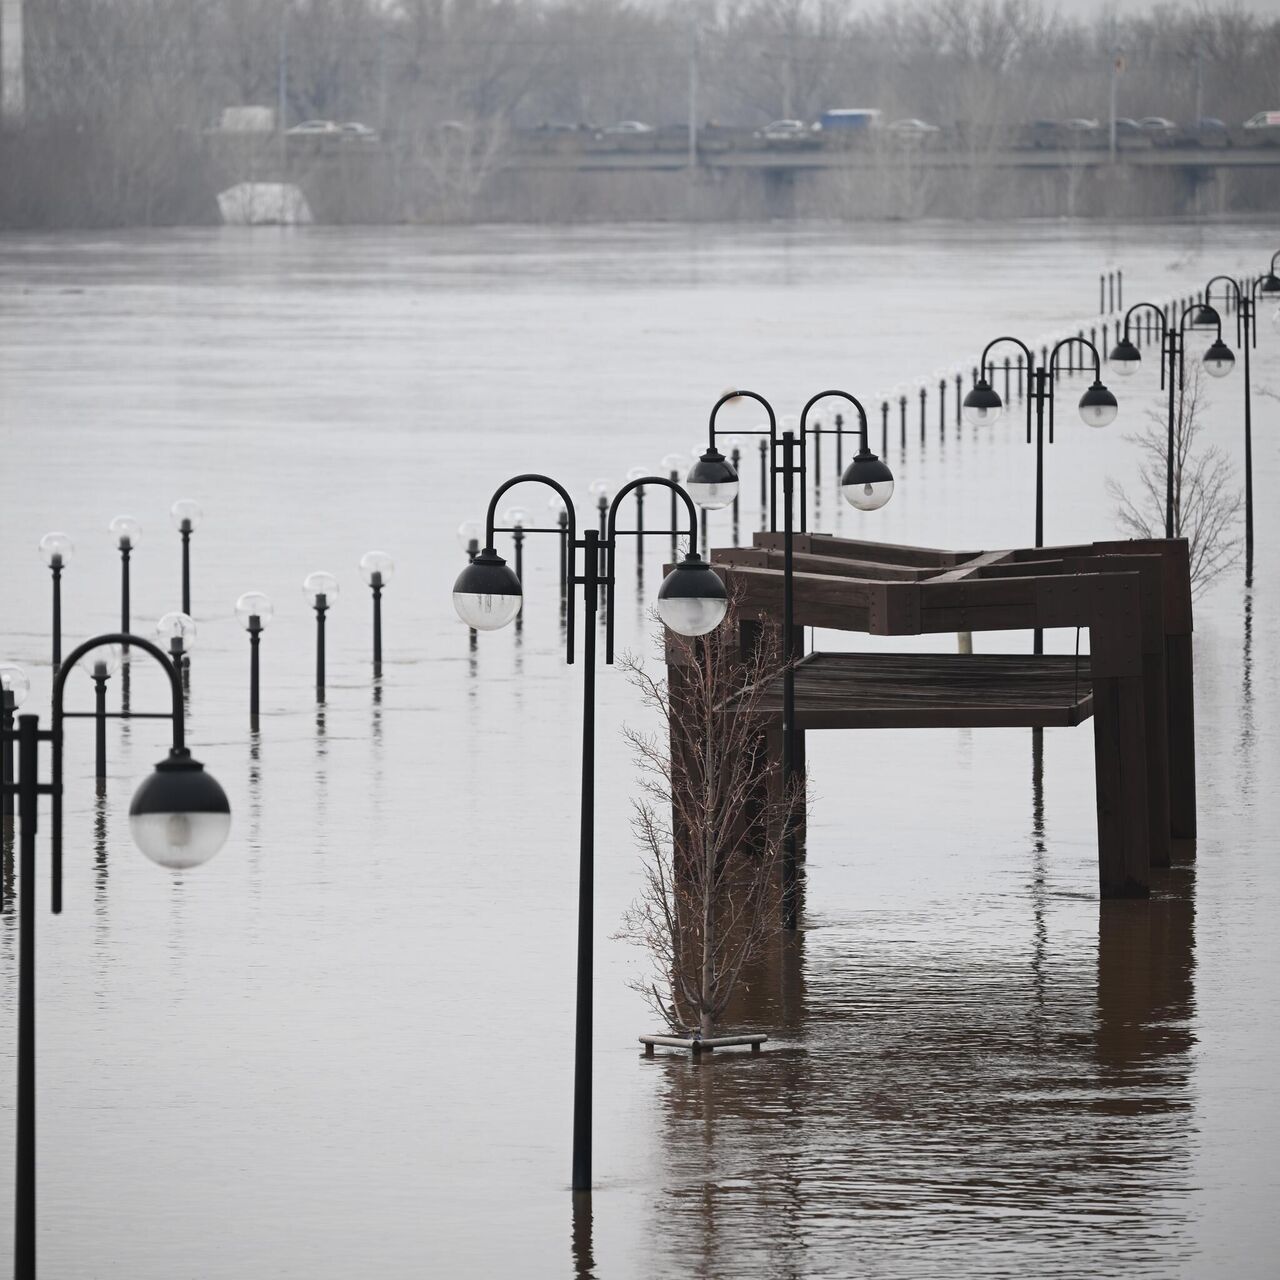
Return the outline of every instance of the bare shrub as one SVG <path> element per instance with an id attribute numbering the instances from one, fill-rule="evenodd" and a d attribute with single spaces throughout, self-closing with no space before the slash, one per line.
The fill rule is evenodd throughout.
<path id="1" fill-rule="evenodd" d="M 672 679 L 655 678 L 634 655 L 621 662 L 648 707 L 656 710 L 664 728 L 657 735 L 625 730 L 640 767 L 640 794 L 632 822 L 644 859 L 644 885 L 617 935 L 645 948 L 652 960 L 652 974 L 632 984 L 673 1032 L 695 1030 L 705 1037 L 713 1034 L 746 967 L 779 930 L 779 868 L 784 812 L 801 784 L 785 797 L 777 765 L 769 757 L 763 730 L 769 718 L 761 708 L 768 686 L 782 669 L 778 645 L 768 629 L 746 655 L 737 651 L 738 609 L 732 606 L 725 624 L 713 636 L 691 639 L 668 635 L 665 641 L 674 660 Z M 723 699 L 730 690 L 737 690 L 737 715 L 722 714 Z"/>
<path id="2" fill-rule="evenodd" d="M 1192 590 L 1198 596 L 1217 576 L 1240 561 L 1242 540 L 1236 532 L 1242 505 L 1241 491 L 1231 486 L 1235 472 L 1223 451 L 1216 445 L 1198 446 L 1203 406 L 1201 370 L 1194 365 L 1175 395 L 1173 470 L 1173 534 L 1188 539 Z M 1126 437 L 1138 445 L 1142 458 L 1137 489 L 1132 495 L 1114 479 L 1107 482 L 1107 493 L 1119 503 L 1117 514 L 1122 527 L 1136 538 L 1155 539 L 1164 537 L 1168 464 L 1167 417 L 1154 409 L 1148 415 L 1152 424 L 1140 433 Z"/>

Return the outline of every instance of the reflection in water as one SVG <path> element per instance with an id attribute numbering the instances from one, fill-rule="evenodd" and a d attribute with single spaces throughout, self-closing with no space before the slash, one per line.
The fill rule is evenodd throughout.
<path id="1" fill-rule="evenodd" d="M 1242 792 L 1248 794 L 1252 792 L 1255 733 L 1253 675 L 1252 666 L 1253 632 L 1253 593 L 1250 587 L 1244 594 L 1243 643 L 1241 673 L 1240 729 L 1237 747 L 1240 771 L 1239 782 Z"/>
<path id="2" fill-rule="evenodd" d="M 248 788 L 248 829 L 247 844 L 249 860 L 249 886 L 250 894 L 255 900 L 261 897 L 261 855 L 262 847 L 261 836 L 262 794 L 261 735 L 256 729 L 249 733 L 249 764 L 247 780 Z"/>
<path id="3" fill-rule="evenodd" d="M 596 1275 L 593 1251 L 593 1234 L 592 1201 L 590 1193 L 578 1193 L 572 1194 L 572 1226 L 571 1247 L 574 1280 L 595 1280 Z"/>
<path id="4" fill-rule="evenodd" d="M 100 791 L 94 801 L 93 845 L 94 859 L 95 913 L 101 916 L 105 915 L 107 902 L 106 895 L 109 869 L 108 860 L 107 803 L 104 792 Z"/>
<path id="5" fill-rule="evenodd" d="M 1045 1008 L 1046 982 L 1046 957 L 1048 946 L 1046 887 L 1047 876 L 1044 789 L 1044 753 L 1043 728 L 1032 728 L 1032 833 L 1033 857 L 1031 891 L 1033 915 L 1033 940 L 1032 963 L 1033 986 L 1036 992 L 1037 1016 L 1034 1023 L 1038 1033 L 1042 1025 Z"/>
<path id="6" fill-rule="evenodd" d="M 983 1276 L 1172 1275 L 1195 1253 L 1188 1210 L 1193 1140 L 1194 867 L 1174 868 L 1151 901 L 1100 903 L 1096 948 L 1049 944 L 1042 852 L 1041 756 L 1033 754 L 1035 881 L 1032 982 L 1015 940 L 917 938 L 901 924 L 879 933 L 832 926 L 784 941 L 733 1015 L 734 1025 L 770 1027 L 776 1040 L 761 1056 L 717 1054 L 696 1064 L 680 1054 L 655 1059 L 663 1118 L 665 1177 L 652 1202 L 655 1275 L 680 1268 L 694 1276 L 838 1274 L 856 1252 L 858 1273 L 915 1278 L 926 1249 L 935 1274 L 971 1273 L 979 1256 Z"/>

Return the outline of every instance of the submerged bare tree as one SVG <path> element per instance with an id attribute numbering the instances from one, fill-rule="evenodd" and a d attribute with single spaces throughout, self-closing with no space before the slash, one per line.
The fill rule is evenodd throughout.
<path id="1" fill-rule="evenodd" d="M 1202 375 L 1198 366 L 1192 366 L 1175 396 L 1173 467 L 1173 536 L 1188 538 L 1191 582 L 1194 595 L 1204 590 L 1214 578 L 1237 562 L 1241 555 L 1241 539 L 1236 531 L 1242 504 L 1241 490 L 1232 487 L 1233 467 L 1218 445 L 1198 446 L 1203 408 Z M 1168 464 L 1167 419 L 1158 411 L 1149 412 L 1152 425 L 1131 438 L 1142 452 L 1137 491 L 1131 494 L 1115 480 L 1107 481 L 1108 494 L 1119 503 L 1117 515 L 1123 528 L 1139 539 L 1164 537 Z"/>
<path id="2" fill-rule="evenodd" d="M 737 650 L 737 609 L 732 607 L 725 624 L 714 636 L 689 639 L 667 634 L 671 679 L 658 679 L 633 655 L 621 663 L 664 726 L 659 734 L 625 730 L 641 769 L 641 792 L 632 822 L 644 857 L 644 885 L 617 935 L 644 947 L 653 960 L 653 974 L 632 984 L 673 1031 L 695 1030 L 705 1037 L 713 1034 L 746 967 L 779 929 L 778 872 L 786 797 L 766 744 L 763 702 L 769 685 L 780 669 L 779 647 L 768 630 L 746 655 Z M 724 715 L 722 705 L 728 690 L 736 690 L 736 714 Z"/>

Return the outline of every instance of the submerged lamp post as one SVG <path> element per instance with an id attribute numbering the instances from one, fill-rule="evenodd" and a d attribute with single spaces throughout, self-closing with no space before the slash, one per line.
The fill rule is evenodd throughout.
<path id="1" fill-rule="evenodd" d="M 157 635 L 167 646 L 171 662 L 180 675 L 181 681 L 185 689 L 189 671 L 189 654 L 196 636 L 196 627 L 192 617 L 180 611 L 172 611 L 159 618 L 157 625 Z"/>
<path id="2" fill-rule="evenodd" d="M 686 511 L 690 550 L 665 578 L 657 594 L 657 609 L 664 623 L 679 635 L 706 635 L 719 625 L 728 609 L 724 583 L 697 554 L 697 511 L 687 492 L 672 480 L 657 476 L 639 477 L 622 486 L 608 507 L 603 542 L 595 527 L 585 527 L 580 538 L 569 493 L 555 480 L 539 474 L 520 474 L 503 483 L 491 497 L 486 522 L 484 547 L 454 583 L 453 602 L 460 619 L 474 630 L 493 631 L 513 622 L 522 607 L 522 582 L 495 550 L 495 533 L 510 531 L 494 528 L 498 502 L 511 487 L 528 481 L 550 487 L 565 505 L 571 585 L 581 586 L 585 620 L 582 630 L 583 703 L 572 1179 L 573 1192 L 591 1191 L 592 1080 L 591 1075 L 593 944 L 594 821 L 596 615 L 602 592 L 606 618 L 606 664 L 613 661 L 614 573 L 617 538 L 637 532 L 616 527 L 620 502 L 642 486 L 667 486 Z M 575 596 L 569 591 L 566 630 L 566 662 L 575 662 Z M 558 528 L 538 528 L 525 533 L 560 533 Z M 606 572 L 601 576 L 601 552 L 606 560 Z"/>
<path id="3" fill-rule="evenodd" d="M 14 664 L 0 664 L 0 815 L 8 819 L 14 812 L 13 796 L 8 789 L 13 780 L 13 746 L 12 735 L 15 713 L 25 700 L 30 690 L 29 679 L 22 668 Z M 0 903 L 3 899 L 3 879 L 0 875 Z"/>
<path id="4" fill-rule="evenodd" d="M 121 558 L 121 633 L 128 635 L 130 626 L 130 561 L 132 552 L 139 540 L 141 533 L 140 525 L 133 517 L 122 515 L 114 518 L 109 525 L 109 530 L 116 539 Z M 129 644 L 125 643 L 123 647 L 127 651 Z"/>
<path id="5" fill-rule="evenodd" d="M 250 635 L 250 730 L 257 733 L 259 726 L 259 703 L 260 699 L 259 660 L 260 637 L 273 615 L 273 607 L 269 597 L 261 591 L 249 591 L 239 597 L 235 606 L 237 619 Z"/>
<path id="6" fill-rule="evenodd" d="M 106 777 L 106 736 L 107 704 L 106 689 L 107 681 L 120 667 L 122 655 L 119 645 L 112 644 L 97 646 L 81 658 L 80 664 L 94 682 L 95 762 L 95 777 L 99 794 L 103 793 Z"/>
<path id="7" fill-rule="evenodd" d="M 998 420 L 1003 410 L 1003 401 L 989 382 L 989 353 L 1000 343 L 1014 343 L 1026 357 L 1028 375 L 1027 414 L 1027 442 L 1032 442 L 1033 405 L 1034 409 L 1034 441 L 1036 448 L 1035 484 L 1035 548 L 1043 547 L 1043 464 L 1045 409 L 1048 408 L 1049 443 L 1053 443 L 1055 390 L 1059 353 L 1078 343 L 1092 354 L 1094 380 L 1078 401 L 1079 415 L 1086 426 L 1101 428 L 1113 423 L 1118 411 L 1117 399 L 1100 381 L 1101 359 L 1096 346 L 1087 339 L 1071 336 L 1062 339 L 1044 353 L 1043 363 L 1036 365 L 1033 350 L 1018 338 L 1006 335 L 993 340 L 984 348 L 979 368 L 979 379 L 964 398 L 964 414 L 973 427 L 991 426 Z M 1043 652 L 1042 630 L 1036 628 L 1033 640 L 1035 655 Z"/>
<path id="8" fill-rule="evenodd" d="M 798 657 L 794 620 L 793 538 L 795 529 L 794 494 L 797 481 L 800 492 L 800 531 L 807 529 L 805 442 L 810 430 L 807 419 L 816 404 L 827 398 L 841 398 L 858 411 L 860 449 L 841 475 L 841 493 L 858 510 L 871 511 L 880 508 L 891 498 L 894 486 L 893 475 L 885 463 L 869 449 L 867 415 L 859 399 L 841 390 L 825 390 L 811 397 L 801 413 L 797 430 L 784 430 L 779 438 L 775 413 L 770 403 L 757 393 L 741 389 L 728 392 L 714 404 L 709 417 L 707 449 L 688 474 L 686 486 L 692 499 L 707 510 L 728 506 L 737 496 L 740 478 L 716 446 L 716 419 L 723 405 L 742 396 L 754 400 L 766 410 L 768 426 L 758 430 L 767 437 L 770 459 L 769 528 L 776 533 L 776 480 L 782 479 L 783 499 L 783 784 L 788 794 L 794 784 L 796 749 L 794 666 Z M 794 817 L 788 812 L 784 830 L 783 871 L 783 924 L 790 930 L 798 924 L 798 848 Z"/>
<path id="9" fill-rule="evenodd" d="M 180 872 L 203 864 L 223 846 L 230 828 L 230 807 L 221 786 L 186 749 L 182 689 L 177 670 L 158 646 L 138 636 L 116 633 L 98 636 L 75 648 L 54 678 L 51 729 L 41 729 L 37 715 L 20 715 L 17 729 L 4 728 L 5 740 L 17 749 L 16 779 L 4 782 L 4 794 L 17 799 L 19 827 L 18 909 L 19 931 L 14 1275 L 17 1280 L 34 1280 L 36 1273 L 36 1217 L 35 898 L 37 813 L 41 796 L 50 796 L 52 805 L 52 911 L 62 912 L 62 825 L 64 720 L 97 716 L 95 712 L 64 711 L 65 681 L 78 664 L 97 649 L 138 649 L 156 660 L 169 679 L 171 710 L 146 717 L 171 720 L 172 745 L 168 755 L 138 787 L 130 806 L 130 828 L 135 842 L 146 856 L 160 865 Z M 39 752 L 41 742 L 51 745 L 50 781 L 40 781 Z"/>
<path id="10" fill-rule="evenodd" d="M 74 552 L 74 545 L 67 533 L 51 532 L 42 537 L 37 549 L 52 573 L 52 668 L 55 676 L 61 664 L 61 579 L 63 570 Z"/>
<path id="11" fill-rule="evenodd" d="M 364 554 L 359 563 L 359 569 L 366 583 L 371 588 L 373 617 L 372 623 L 373 653 L 373 674 L 376 679 L 382 676 L 382 590 L 394 574 L 395 565 L 391 555 L 381 551 L 371 551 Z"/>
<path id="12" fill-rule="evenodd" d="M 1214 276 L 1206 286 L 1204 296 L 1206 305 L 1211 305 L 1214 285 L 1221 284 L 1228 299 L 1234 301 L 1237 325 L 1237 343 L 1243 352 L 1244 394 L 1244 441 L 1246 580 L 1252 581 L 1254 539 L 1253 534 L 1253 487 L 1250 350 L 1257 342 L 1256 312 L 1257 298 L 1268 282 L 1274 280 L 1277 294 L 1280 294 L 1280 280 L 1270 273 L 1246 283 L 1224 275 Z M 1204 356 L 1205 367 L 1211 373 L 1215 372 L 1210 357 L 1216 346 L 1224 346 L 1220 337 Z M 1213 365 L 1223 363 L 1220 357 Z"/>
<path id="13" fill-rule="evenodd" d="M 325 628 L 327 611 L 340 592 L 335 576 L 325 571 L 314 571 L 305 578 L 302 585 L 304 596 L 315 612 L 316 618 L 316 650 L 315 679 L 316 699 L 319 704 L 325 702 L 326 676 Z"/>
<path id="14" fill-rule="evenodd" d="M 181 612 L 191 615 L 190 594 L 190 539 L 203 514 L 200 505 L 192 499 L 180 499 L 171 506 L 170 515 L 175 527 L 180 533 L 182 545 L 182 601 Z"/>
<path id="15" fill-rule="evenodd" d="M 1178 391 L 1185 384 L 1185 337 L 1187 329 L 1216 328 L 1216 336 L 1203 358 L 1204 369 L 1213 377 L 1227 376 L 1234 366 L 1234 355 L 1221 339 L 1221 319 L 1216 309 L 1210 303 L 1206 302 L 1185 307 L 1175 325 L 1167 316 L 1163 308 L 1154 303 L 1140 302 L 1130 307 L 1125 315 L 1123 333 L 1108 356 L 1111 370 L 1122 377 L 1132 376 L 1139 366 L 1142 355 L 1130 338 L 1130 318 L 1140 311 L 1148 313 L 1160 337 L 1162 350 L 1161 387 L 1168 389 L 1166 467 L 1165 538 L 1173 538 L 1175 531 L 1174 457 Z M 1246 424 L 1248 423 L 1249 403 L 1246 391 Z M 1248 450 L 1249 430 L 1246 425 L 1246 446 Z"/>

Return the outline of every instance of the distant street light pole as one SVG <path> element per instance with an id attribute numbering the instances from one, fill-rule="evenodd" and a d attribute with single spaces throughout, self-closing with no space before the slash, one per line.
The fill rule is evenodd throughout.
<path id="1" fill-rule="evenodd" d="M 583 628 L 583 702 L 572 1185 L 574 1193 L 590 1193 L 592 1173 L 592 1033 L 595 744 L 595 616 L 603 593 L 606 616 L 606 664 L 613 661 L 614 573 L 616 538 L 636 532 L 615 527 L 620 501 L 642 486 L 665 486 L 686 509 L 690 550 L 665 578 L 657 594 L 657 609 L 664 623 L 679 635 L 706 635 L 720 625 L 728 608 L 723 582 L 697 554 L 697 513 L 688 493 L 677 483 L 659 475 L 639 478 L 622 485 L 608 507 L 604 539 L 594 527 L 586 527 L 579 541 L 573 504 L 566 489 L 549 477 L 533 473 L 514 476 L 495 489 L 488 506 L 483 549 L 456 580 L 452 601 L 461 620 L 474 630 L 494 631 L 512 622 L 522 608 L 522 582 L 495 550 L 495 533 L 511 531 L 495 527 L 497 506 L 504 493 L 520 483 L 537 483 L 550 487 L 563 503 L 567 518 L 571 585 L 581 585 L 586 616 Z M 574 663 L 575 623 L 574 593 L 569 592 L 566 632 L 566 662 Z M 560 533 L 560 528 L 525 528 L 524 533 Z M 579 549 L 582 554 L 580 576 L 576 564 Z M 607 561 L 601 574 L 601 552 Z"/>
<path id="2" fill-rule="evenodd" d="M 107 712 L 64 712 L 64 683 L 79 661 L 96 649 L 120 647 L 143 651 L 158 662 L 170 680 L 171 710 L 154 716 L 172 721 L 172 746 L 168 755 L 140 785 L 130 805 L 130 827 L 135 843 L 152 861 L 177 871 L 193 868 L 208 860 L 223 846 L 230 827 L 230 810 L 224 790 L 185 747 L 182 688 L 177 670 L 157 646 L 137 636 L 117 633 L 97 636 L 75 648 L 54 679 L 51 729 L 40 729 L 37 715 L 19 715 L 17 730 L 5 726 L 4 737 L 17 751 L 16 777 L 3 783 L 4 796 L 16 799 L 19 819 L 18 914 L 19 923 L 14 1280 L 35 1280 L 37 1272 L 36 1161 L 35 931 L 36 829 L 40 796 L 49 795 L 52 801 L 52 911 L 58 915 L 62 906 L 63 721 L 72 718 L 97 718 Z M 39 744 L 50 744 L 51 781 L 40 782 Z"/>
<path id="3" fill-rule="evenodd" d="M 61 579 L 63 570 L 74 552 L 74 544 L 66 533 L 52 532 L 43 536 L 38 545 L 38 550 L 51 572 L 52 584 L 52 671 L 56 675 L 61 664 Z"/>
<path id="4" fill-rule="evenodd" d="M 327 611 L 338 596 L 339 586 L 334 575 L 325 571 L 316 571 L 307 575 L 302 586 L 304 596 L 315 612 L 316 622 L 315 690 L 317 703 L 322 704 L 326 701 L 326 653 L 325 628 Z"/>
<path id="5" fill-rule="evenodd" d="M 1178 393 L 1185 385 L 1185 338 L 1187 329 L 1217 328 L 1217 336 L 1203 357 L 1204 368 L 1213 377 L 1224 377 L 1234 367 L 1234 355 L 1221 339 L 1221 321 L 1217 310 L 1209 304 L 1194 304 L 1184 309 L 1176 324 L 1171 323 L 1163 308 L 1154 303 L 1144 302 L 1132 305 L 1126 313 L 1122 335 L 1108 356 L 1109 367 L 1121 377 L 1131 376 L 1139 366 L 1142 355 L 1130 338 L 1130 319 L 1135 313 L 1145 310 L 1153 316 L 1162 345 L 1161 387 L 1168 389 L 1166 464 L 1165 538 L 1173 538 L 1179 522 L 1175 516 L 1176 430 L 1178 412 Z M 1246 394 L 1246 423 L 1248 419 L 1248 400 Z"/>
<path id="6" fill-rule="evenodd" d="M 364 554 L 359 563 L 359 569 L 366 583 L 371 589 L 372 607 L 373 674 L 376 679 L 382 677 L 382 591 L 394 573 L 395 565 L 391 555 L 381 551 L 371 551 Z"/>
<path id="7" fill-rule="evenodd" d="M 722 508 L 733 502 L 739 492 L 739 476 L 717 447 L 717 414 L 727 402 L 741 398 L 753 399 L 767 411 L 768 427 L 741 433 L 767 435 L 770 459 L 769 528 L 776 533 L 776 490 L 779 477 L 783 488 L 783 617 L 782 624 L 783 682 L 783 793 L 791 795 L 795 784 L 797 749 L 794 679 L 794 665 L 800 656 L 795 637 L 793 542 L 795 527 L 794 494 L 796 479 L 800 490 L 800 531 L 807 530 L 806 439 L 814 430 L 807 425 L 810 412 L 820 400 L 833 397 L 846 400 L 859 414 L 860 450 L 841 476 L 842 495 L 858 509 L 869 511 L 883 506 L 892 495 L 894 484 L 891 470 L 868 448 L 868 420 L 861 402 L 843 390 L 822 391 L 806 402 L 796 431 L 786 430 L 779 436 L 774 409 L 764 397 L 742 388 L 725 393 L 713 406 L 708 423 L 709 446 L 687 475 L 686 486 L 692 499 L 707 511 Z M 794 817 L 788 809 L 784 827 L 782 882 L 784 928 L 795 929 L 798 924 L 798 846 Z"/>
<path id="8" fill-rule="evenodd" d="M 1043 547 L 1044 473 L 1043 467 L 1045 411 L 1048 407 L 1049 444 L 1053 442 L 1055 389 L 1058 353 L 1077 343 L 1093 355 L 1094 381 L 1077 402 L 1081 418 L 1088 427 L 1102 428 L 1113 422 L 1119 409 L 1115 397 L 1100 381 L 1101 358 L 1095 345 L 1087 339 L 1068 337 L 1057 342 L 1037 367 L 1032 349 L 1019 338 L 1006 335 L 990 341 L 983 351 L 979 369 L 979 380 L 964 398 L 964 417 L 975 427 L 993 426 L 1003 411 L 1003 401 L 989 382 L 989 353 L 1000 343 L 1013 343 L 1026 357 L 1028 376 L 1027 413 L 1027 441 L 1031 444 L 1034 405 L 1035 481 L 1035 548 Z M 1036 628 L 1033 637 L 1033 653 L 1043 653 L 1042 630 Z"/>
<path id="9" fill-rule="evenodd" d="M 136 520 L 126 515 L 116 516 L 110 523 L 109 530 L 116 538 L 121 557 L 121 634 L 129 634 L 131 609 L 130 594 L 130 562 L 132 550 L 136 547 L 141 533 L 140 526 Z M 123 649 L 128 650 L 127 642 Z"/>
<path id="10" fill-rule="evenodd" d="M 1244 438 L 1246 581 L 1252 582 L 1254 549 L 1252 431 L 1251 402 L 1251 349 L 1256 346 L 1257 336 L 1256 304 L 1259 294 L 1271 276 L 1257 277 L 1244 284 L 1229 276 L 1221 275 L 1212 278 L 1205 287 L 1204 298 L 1206 304 L 1211 305 L 1213 286 L 1221 282 L 1229 298 L 1234 298 L 1237 323 L 1237 343 L 1243 352 L 1244 392 Z M 1209 359 L 1207 354 L 1204 361 L 1209 369 Z"/>
<path id="11" fill-rule="evenodd" d="M 273 607 L 269 597 L 260 591 L 250 591 L 241 595 L 236 602 L 235 609 L 238 620 L 250 636 L 250 730 L 255 734 L 259 729 L 260 684 L 259 675 L 259 651 L 261 634 L 273 617 Z"/>
<path id="12" fill-rule="evenodd" d="M 181 612 L 191 616 L 190 597 L 190 538 L 202 516 L 202 510 L 199 504 L 190 499 L 182 499 L 172 505 L 170 514 L 175 527 L 180 533 L 182 545 L 181 568 Z"/>

